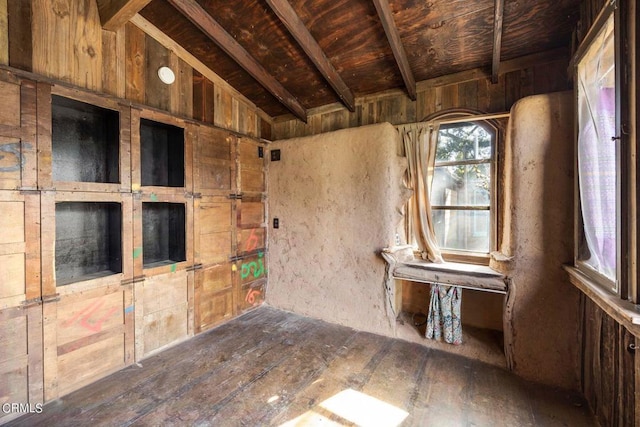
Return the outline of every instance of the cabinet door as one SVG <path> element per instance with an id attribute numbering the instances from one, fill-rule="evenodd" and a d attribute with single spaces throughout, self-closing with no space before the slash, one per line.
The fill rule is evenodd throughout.
<path id="1" fill-rule="evenodd" d="M 235 315 L 235 296 L 232 278 L 234 266 L 230 260 L 236 255 L 236 222 L 237 189 L 236 158 L 237 138 L 228 132 L 203 126 L 199 130 L 198 139 L 194 149 L 194 170 L 195 262 L 196 266 L 194 295 L 195 303 L 195 333 L 204 331 L 221 322 L 229 319 Z"/>

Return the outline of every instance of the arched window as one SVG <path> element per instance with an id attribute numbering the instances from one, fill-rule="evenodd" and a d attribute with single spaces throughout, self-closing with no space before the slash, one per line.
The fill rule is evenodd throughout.
<path id="1" fill-rule="evenodd" d="M 434 223 L 434 230 L 440 246 L 443 251 L 448 250 L 488 254 L 492 249 L 492 228 L 494 173 L 495 132 L 491 132 L 478 122 L 463 122 L 452 124 L 441 125 L 438 134 L 436 150 L 436 157 L 431 194 L 431 201 Z"/>
<path id="2" fill-rule="evenodd" d="M 439 123 L 436 146 L 435 163 L 430 193 L 430 199 L 435 234 L 444 258 L 453 261 L 488 262 L 490 252 L 497 250 L 497 189 L 496 191 L 498 129 L 494 120 L 477 120 L 474 113 L 458 111 L 443 113 L 428 120 Z"/>

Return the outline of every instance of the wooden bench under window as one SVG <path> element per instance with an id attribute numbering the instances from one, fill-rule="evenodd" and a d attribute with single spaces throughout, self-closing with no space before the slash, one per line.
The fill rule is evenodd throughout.
<path id="1" fill-rule="evenodd" d="M 391 305 L 395 315 L 399 314 L 400 301 L 396 301 L 396 292 L 394 279 L 427 284 L 435 284 L 453 286 L 479 291 L 496 293 L 504 295 L 503 318 L 504 349 L 508 369 L 512 369 L 512 354 L 511 350 L 512 336 L 512 317 L 514 297 L 514 290 L 511 280 L 506 276 L 486 266 L 448 262 L 442 263 L 434 263 L 416 258 L 413 246 L 406 245 L 383 249 L 381 253 L 388 265 L 387 276 L 387 291 L 390 295 Z"/>

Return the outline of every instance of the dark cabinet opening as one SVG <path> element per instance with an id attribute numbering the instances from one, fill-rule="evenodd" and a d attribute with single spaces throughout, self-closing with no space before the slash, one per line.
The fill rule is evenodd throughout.
<path id="1" fill-rule="evenodd" d="M 185 235 L 185 204 L 179 203 L 143 202 L 142 207 L 143 233 L 143 262 L 145 268 L 153 267 L 186 260 Z"/>
<path id="2" fill-rule="evenodd" d="M 184 129 L 174 126 L 160 123 L 145 119 L 141 119 L 140 128 L 141 152 L 141 185 L 146 186 L 184 187 L 185 183 L 184 176 Z"/>
<path id="3" fill-rule="evenodd" d="M 52 95 L 52 176 L 54 181 L 75 182 L 116 183 L 120 182 L 119 175 L 119 112 L 59 96 Z"/>
<path id="4" fill-rule="evenodd" d="M 55 211 L 56 228 L 55 251 L 55 268 L 57 285 L 63 285 L 89 279 L 122 272 L 122 242 L 121 238 L 122 222 L 122 212 L 120 203 L 88 202 L 61 202 L 56 204 Z"/>

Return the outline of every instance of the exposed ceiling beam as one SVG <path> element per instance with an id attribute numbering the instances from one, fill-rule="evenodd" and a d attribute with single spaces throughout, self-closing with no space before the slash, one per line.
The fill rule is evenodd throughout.
<path id="1" fill-rule="evenodd" d="M 344 105 L 351 111 L 355 111 L 354 95 L 350 89 L 342 79 L 315 39 L 311 34 L 293 8 L 287 0 L 265 0 L 268 4 L 308 56 L 339 97 Z"/>
<path id="2" fill-rule="evenodd" d="M 205 10 L 194 0 L 168 0 L 176 8 L 235 61 L 298 118 L 306 123 L 307 119 L 306 110 L 294 96 L 281 84 L 252 56 Z"/>
<path id="3" fill-rule="evenodd" d="M 127 22 L 148 4 L 152 0 L 97 0 L 97 4 L 101 22 L 103 29 L 111 31 L 116 31 Z"/>
<path id="4" fill-rule="evenodd" d="M 502 37 L 504 8 L 504 0 L 495 0 L 494 21 L 493 42 L 492 69 L 491 80 L 493 84 L 498 83 L 499 74 L 500 58 Z"/>
<path id="5" fill-rule="evenodd" d="M 397 28 L 389 5 L 388 0 L 373 0 L 376 9 L 384 29 L 403 79 L 410 99 L 416 100 L 416 84 L 415 79 L 409 65 L 408 59 Z"/>

